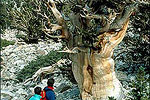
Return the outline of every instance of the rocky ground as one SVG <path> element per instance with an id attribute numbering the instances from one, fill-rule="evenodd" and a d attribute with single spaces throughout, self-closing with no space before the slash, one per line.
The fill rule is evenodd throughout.
<path id="1" fill-rule="evenodd" d="M 1 73 L 1 100 L 27 100 L 32 94 L 33 96 L 33 91 L 34 87 L 39 86 L 43 88 L 47 85 L 45 84 L 47 79 L 44 79 L 40 82 L 29 82 L 25 84 L 23 83 L 16 83 L 16 74 L 22 69 L 31 61 L 35 59 L 36 59 L 37 56 L 49 54 L 47 53 L 53 50 L 59 50 L 62 46 L 62 44 L 60 43 L 56 43 L 51 40 L 47 41 L 48 42 L 42 41 L 41 41 L 37 44 L 27 44 L 16 38 L 16 31 L 14 30 L 6 30 L 6 34 L 2 34 L 1 38 L 4 39 L 11 41 L 15 41 L 15 43 L 14 45 L 10 45 L 6 47 L 3 48 L 1 52 L 1 56 L 3 60 L 2 64 L 1 65 L 2 68 Z M 67 79 L 67 77 L 65 77 L 61 74 L 57 75 L 54 74 L 54 78 L 56 81 L 54 85 L 57 98 L 57 100 L 79 100 L 79 91 L 76 84 L 74 84 Z M 59 72 L 60 70 L 56 69 L 58 70 L 54 70 L 54 71 Z"/>

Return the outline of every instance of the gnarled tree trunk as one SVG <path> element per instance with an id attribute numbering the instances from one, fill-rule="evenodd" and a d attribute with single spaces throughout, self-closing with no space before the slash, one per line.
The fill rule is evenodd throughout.
<path id="1" fill-rule="evenodd" d="M 123 94 L 121 85 L 119 81 L 116 77 L 114 69 L 114 60 L 110 57 L 106 58 L 102 58 L 100 54 L 93 53 L 91 58 L 88 58 L 88 54 L 83 52 L 76 55 L 74 55 L 73 63 L 72 66 L 72 70 L 75 78 L 77 82 L 80 89 L 81 94 L 82 98 L 82 100 L 103 100 L 107 99 L 108 96 L 113 96 L 118 99 L 116 100 L 120 100 L 123 98 Z"/>
<path id="2" fill-rule="evenodd" d="M 128 24 L 129 21 L 127 21 L 122 29 L 114 35 L 115 34 L 105 33 L 100 36 L 105 36 L 101 42 L 102 47 L 100 51 L 96 51 L 88 49 L 88 48 L 84 50 L 84 52 L 81 51 L 80 53 L 71 55 L 72 57 L 73 64 L 72 65 L 72 70 L 75 78 L 79 86 L 82 97 L 83 100 L 104 100 L 109 98 L 107 97 L 114 97 L 118 100 L 121 100 L 123 97 L 122 85 L 116 77 L 114 69 L 114 65 L 115 65 L 113 58 L 112 59 L 113 51 L 114 47 L 121 42 L 126 32 L 126 31 Z M 108 37 L 109 39 L 107 40 L 104 38 Z"/>

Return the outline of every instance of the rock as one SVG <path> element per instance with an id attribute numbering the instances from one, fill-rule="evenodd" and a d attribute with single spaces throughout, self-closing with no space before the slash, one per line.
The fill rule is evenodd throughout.
<path id="1" fill-rule="evenodd" d="M 37 50 L 37 53 L 41 55 L 45 55 L 47 53 L 43 50 L 39 50 L 41 49 Z"/>
<path id="2" fill-rule="evenodd" d="M 131 31 L 127 33 L 130 37 L 134 37 L 133 31 L 132 33 Z"/>
<path id="3" fill-rule="evenodd" d="M 11 68 L 8 70 L 12 73 L 15 73 L 16 71 L 16 69 L 12 67 L 13 68 Z"/>
<path id="4" fill-rule="evenodd" d="M 12 97 L 11 97 L 7 95 L 8 96 L 2 96 L 1 94 L 1 100 L 11 100 Z"/>
<path id="5" fill-rule="evenodd" d="M 44 79 L 42 80 L 42 84 L 48 85 L 47 84 L 48 79 Z"/>
<path id="6" fill-rule="evenodd" d="M 12 100 L 10 99 L 16 95 L 14 94 L 8 90 L 1 90 L 1 96 L 2 98 L 0 99 L 5 100 Z"/>
<path id="7" fill-rule="evenodd" d="M 30 90 L 33 95 L 34 93 L 34 88 L 33 89 L 32 87 L 28 89 Z"/>
<path id="8" fill-rule="evenodd" d="M 126 74 L 127 73 L 125 73 L 121 71 L 117 71 L 116 74 L 117 78 L 122 81 L 124 80 L 128 80 L 128 78 Z"/>
<path id="9" fill-rule="evenodd" d="M 13 63 L 16 65 L 20 65 L 24 64 L 24 61 L 22 60 L 18 60 Z"/>
<path id="10" fill-rule="evenodd" d="M 28 95 L 26 91 L 24 89 L 20 88 L 19 89 L 16 93 L 23 95 Z"/>
<path id="11" fill-rule="evenodd" d="M 81 100 L 79 96 L 80 94 L 79 95 L 79 90 L 77 86 L 73 86 L 72 88 L 64 92 L 59 94 L 56 96 L 56 100 Z"/>
<path id="12" fill-rule="evenodd" d="M 63 83 L 59 85 L 55 90 L 56 92 L 60 92 L 61 93 L 71 88 L 70 86 L 65 83 Z"/>

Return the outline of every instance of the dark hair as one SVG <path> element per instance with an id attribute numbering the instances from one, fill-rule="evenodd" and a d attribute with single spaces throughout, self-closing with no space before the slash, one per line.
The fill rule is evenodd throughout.
<path id="1" fill-rule="evenodd" d="M 49 86 L 53 87 L 54 81 L 54 79 L 52 78 L 50 79 L 48 79 L 47 84 Z"/>
<path id="2" fill-rule="evenodd" d="M 42 91 L 41 87 L 37 87 L 34 89 L 34 93 L 40 95 L 41 93 L 41 89 Z"/>

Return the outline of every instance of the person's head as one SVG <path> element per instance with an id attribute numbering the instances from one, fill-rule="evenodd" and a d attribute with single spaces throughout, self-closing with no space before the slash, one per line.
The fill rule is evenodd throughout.
<path id="1" fill-rule="evenodd" d="M 40 95 L 41 93 L 41 89 L 42 91 L 41 87 L 37 87 L 34 89 L 34 93 Z"/>
<path id="2" fill-rule="evenodd" d="M 53 87 L 54 81 L 54 79 L 52 78 L 50 79 L 48 79 L 47 84 L 48 86 Z"/>

